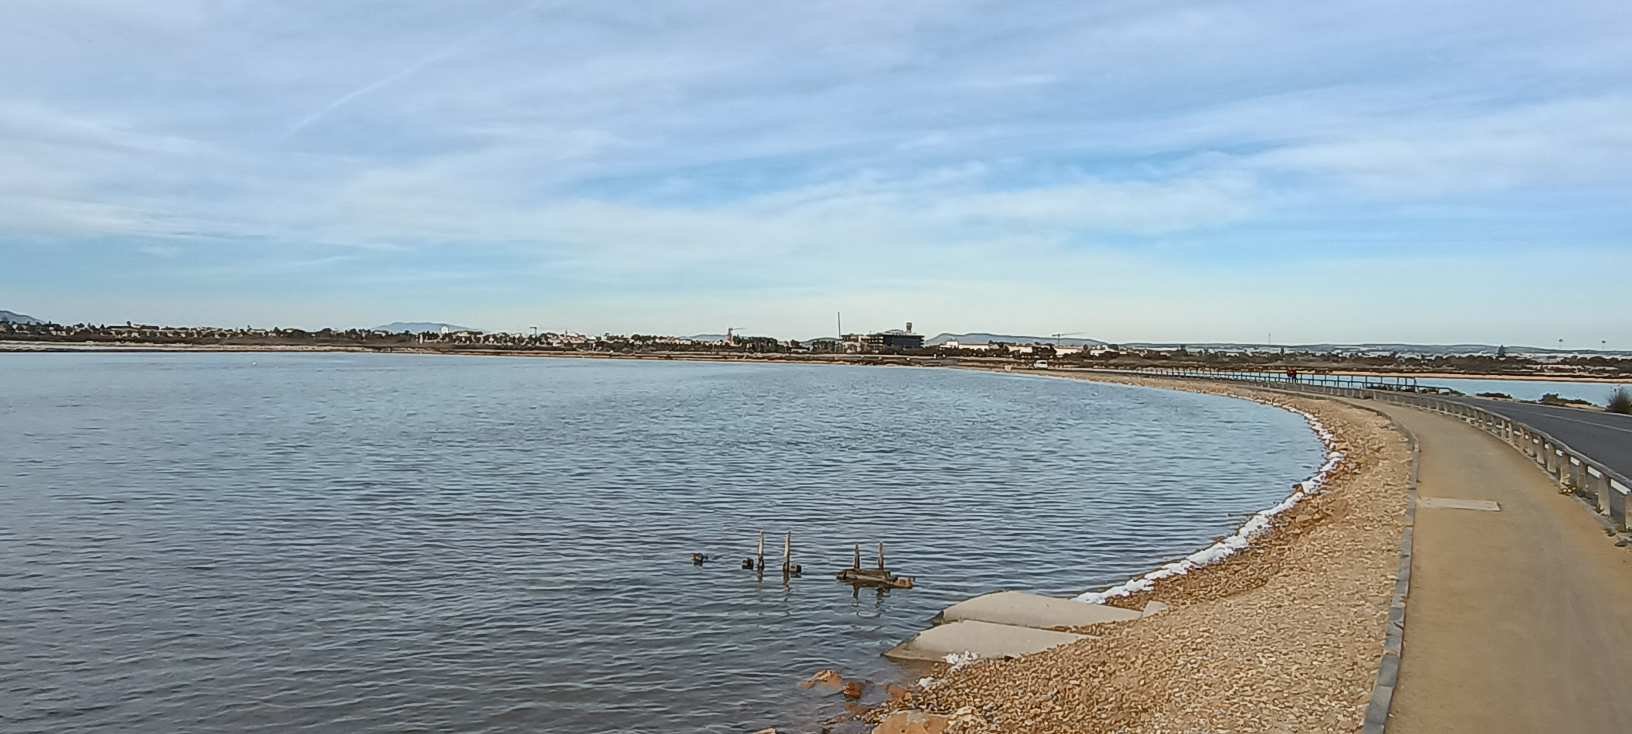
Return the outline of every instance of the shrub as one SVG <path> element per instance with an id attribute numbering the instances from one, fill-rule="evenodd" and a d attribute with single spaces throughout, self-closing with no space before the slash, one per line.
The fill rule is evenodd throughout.
<path id="1" fill-rule="evenodd" d="M 1625 387 L 1618 387 L 1611 395 L 1606 407 L 1609 412 L 1624 414 L 1632 414 L 1632 391 Z"/>
<path id="2" fill-rule="evenodd" d="M 1512 396 L 1509 394 L 1498 392 L 1481 392 L 1477 394 L 1478 397 L 1511 400 Z"/>
<path id="3" fill-rule="evenodd" d="M 1576 398 L 1565 398 L 1556 393 L 1546 393 L 1538 401 L 1540 404 L 1553 406 L 1568 406 L 1593 405 L 1588 401 Z"/>

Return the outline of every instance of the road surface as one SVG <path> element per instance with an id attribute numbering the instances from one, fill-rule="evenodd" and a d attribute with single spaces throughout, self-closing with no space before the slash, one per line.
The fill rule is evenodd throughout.
<path id="1" fill-rule="evenodd" d="M 1632 677 L 1632 550 L 1617 547 L 1580 501 L 1566 496 L 1530 460 L 1496 438 L 1452 418 L 1390 404 L 1371 402 L 1415 434 L 1421 445 L 1421 497 L 1496 501 L 1500 512 L 1419 507 L 1415 521 L 1412 583 L 1407 609 L 1403 657 L 1389 725 L 1390 734 L 1414 734 L 1570 732 L 1574 734 L 1632 733 L 1632 699 L 1626 688 Z M 1579 436 L 1608 436 L 1614 423 L 1581 430 Z M 1559 430 L 1558 438 L 1569 442 L 1574 435 Z M 1538 414 L 1526 413 L 1543 430 Z"/>
<path id="2" fill-rule="evenodd" d="M 1523 422 L 1558 439 L 1575 450 L 1596 460 L 1625 477 L 1632 478 L 1632 416 L 1573 408 L 1566 408 L 1469 397 L 1453 399 Z"/>

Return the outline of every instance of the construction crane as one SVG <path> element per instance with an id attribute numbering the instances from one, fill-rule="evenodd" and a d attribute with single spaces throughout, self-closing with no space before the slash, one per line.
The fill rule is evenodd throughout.
<path id="1" fill-rule="evenodd" d="M 1081 336 L 1085 335 L 1090 332 L 1078 331 L 1080 332 L 1068 332 L 1070 333 L 1062 332 L 1054 333 L 1050 335 L 1054 342 L 1054 346 L 1058 346 L 1059 340 L 1064 337 Z"/>

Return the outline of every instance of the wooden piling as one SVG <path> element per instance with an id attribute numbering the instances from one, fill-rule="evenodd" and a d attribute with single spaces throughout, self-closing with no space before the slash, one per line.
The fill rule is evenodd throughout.
<path id="1" fill-rule="evenodd" d="M 891 588 L 914 588 L 915 577 L 896 576 L 887 569 L 884 543 L 880 542 L 877 547 L 877 569 L 862 570 L 859 544 L 854 545 L 853 565 L 837 574 L 838 580 L 860 586 L 864 585 Z"/>

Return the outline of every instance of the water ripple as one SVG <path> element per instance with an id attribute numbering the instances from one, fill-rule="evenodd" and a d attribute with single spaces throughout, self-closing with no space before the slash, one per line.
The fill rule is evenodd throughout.
<path id="1" fill-rule="evenodd" d="M 0 619 L 0 729 L 10 732 L 399 732 L 740 732 L 774 724 L 805 732 L 837 705 L 795 684 L 822 666 L 883 678 L 897 673 L 877 654 L 917 630 L 941 607 L 972 594 L 1014 587 L 1068 596 L 1129 578 L 1233 531 L 1244 517 L 1275 502 L 1320 462 L 1320 446 L 1296 415 L 1240 401 L 1123 387 L 932 370 L 343 355 L 0 355 L 0 428 L 21 439 L 0 443 Z M 826 573 L 848 564 L 851 543 L 889 542 L 892 565 L 919 576 L 920 589 L 884 594 L 836 585 Z M 797 558 L 812 573 L 788 585 L 737 570 L 756 530 L 795 532 Z M 699 568 L 686 560 L 696 550 L 722 560 Z"/>

